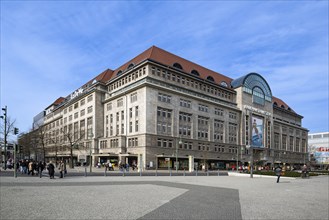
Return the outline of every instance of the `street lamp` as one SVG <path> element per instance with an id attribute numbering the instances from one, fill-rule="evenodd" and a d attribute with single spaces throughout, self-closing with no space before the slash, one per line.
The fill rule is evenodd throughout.
<path id="1" fill-rule="evenodd" d="M 181 145 L 182 143 L 181 136 L 180 136 L 178 144 L 176 146 L 176 172 L 178 172 L 178 145 Z"/>
<path id="2" fill-rule="evenodd" d="M 89 161 L 90 165 L 89 163 L 90 169 L 90 174 L 92 171 L 92 141 L 90 144 L 90 148 L 89 151 L 90 149 L 89 154 Z M 90 140 L 91 138 L 91 141 L 94 135 L 91 131 L 88 136 Z"/>
<path id="3" fill-rule="evenodd" d="M 0 116 L 3 120 L 4 118 L 4 170 L 6 170 L 7 166 L 7 106 L 4 106 L 6 107 L 1 109 L 4 111 L 3 116 Z"/>
<path id="4" fill-rule="evenodd" d="M 250 178 L 253 178 L 253 147 L 250 145 L 246 145 L 246 147 L 248 150 L 248 152 L 250 148 L 251 151 L 250 166 Z"/>

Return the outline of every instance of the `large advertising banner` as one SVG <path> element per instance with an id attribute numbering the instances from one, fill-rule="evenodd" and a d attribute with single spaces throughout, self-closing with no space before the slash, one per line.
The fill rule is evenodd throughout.
<path id="1" fill-rule="evenodd" d="M 313 152 L 314 154 L 315 159 L 317 164 L 329 164 L 329 148 L 325 147 L 315 147 L 315 152 Z"/>
<path id="2" fill-rule="evenodd" d="M 251 144 L 253 147 L 257 147 L 262 148 L 264 147 L 263 142 L 263 132 L 264 120 L 261 118 L 254 116 L 252 116 L 252 133 Z"/>

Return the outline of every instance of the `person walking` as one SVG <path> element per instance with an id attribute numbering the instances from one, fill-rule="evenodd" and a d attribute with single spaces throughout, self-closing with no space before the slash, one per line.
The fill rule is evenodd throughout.
<path id="1" fill-rule="evenodd" d="M 275 168 L 275 173 L 277 176 L 277 183 L 279 183 L 280 177 L 282 173 L 282 168 L 279 166 Z"/>
<path id="2" fill-rule="evenodd" d="M 47 168 L 49 175 L 50 179 L 54 179 L 55 167 L 52 163 L 52 161 L 50 161 L 47 167 Z"/>
<path id="3" fill-rule="evenodd" d="M 60 174 L 60 178 L 61 178 L 65 177 L 63 175 L 63 173 L 65 170 L 64 162 L 62 161 L 60 161 L 58 169 L 59 169 Z"/>

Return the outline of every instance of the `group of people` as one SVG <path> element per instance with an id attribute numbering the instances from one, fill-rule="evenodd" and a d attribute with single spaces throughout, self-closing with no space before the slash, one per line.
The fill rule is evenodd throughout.
<path id="1" fill-rule="evenodd" d="M 64 178 L 64 177 L 67 172 L 66 168 L 66 164 L 62 161 L 60 161 L 58 167 L 59 172 L 60 174 L 59 178 Z M 55 165 L 51 162 L 53 161 L 50 161 L 47 166 L 47 168 L 50 179 L 54 179 L 55 171 Z"/>
<path id="2" fill-rule="evenodd" d="M 50 179 L 54 179 L 56 165 L 54 165 L 51 160 L 48 164 L 42 161 L 36 162 L 38 161 L 32 160 L 20 160 L 16 162 L 16 166 L 17 172 L 20 172 L 21 174 L 25 174 L 29 175 L 34 176 L 42 175 L 43 170 L 47 168 L 48 172 Z M 62 161 L 60 161 L 58 165 L 59 177 L 59 178 L 63 178 L 64 176 L 67 172 L 66 168 L 66 164 Z M 14 169 L 15 169 L 14 162 L 8 160 L 7 163 L 9 169 L 13 168 Z"/>
<path id="3" fill-rule="evenodd" d="M 46 164 L 44 162 L 40 161 L 39 162 L 32 160 L 21 160 L 17 162 L 16 163 L 16 168 L 21 174 L 25 174 L 34 176 L 35 175 L 39 175 L 44 169 Z"/>

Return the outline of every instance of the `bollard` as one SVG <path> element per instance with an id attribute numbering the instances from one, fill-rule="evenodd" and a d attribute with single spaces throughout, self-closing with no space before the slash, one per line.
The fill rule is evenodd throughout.
<path id="1" fill-rule="evenodd" d="M 107 168 L 105 166 L 104 176 L 107 176 Z"/>
<path id="2" fill-rule="evenodd" d="M 158 176 L 157 170 L 156 168 L 155 176 Z"/>
<path id="3" fill-rule="evenodd" d="M 172 176 L 172 170 L 170 168 L 170 176 Z"/>
<path id="4" fill-rule="evenodd" d="M 219 175 L 219 168 L 218 170 L 218 177 Z"/>
<path id="5" fill-rule="evenodd" d="M 85 172 L 84 176 L 87 177 L 87 167 L 85 167 Z"/>
<path id="6" fill-rule="evenodd" d="M 184 170 L 184 176 L 186 176 L 185 169 Z"/>
<path id="7" fill-rule="evenodd" d="M 41 178 L 42 177 L 41 168 L 40 166 L 39 168 L 39 178 Z"/>
<path id="8" fill-rule="evenodd" d="M 142 176 L 142 171 L 140 169 L 140 176 Z"/>
<path id="9" fill-rule="evenodd" d="M 196 169 L 196 176 L 198 176 L 198 169 Z"/>
<path id="10" fill-rule="evenodd" d="M 207 170 L 207 176 L 209 176 L 209 170 Z"/>
<path id="11" fill-rule="evenodd" d="M 125 169 L 123 169 L 122 171 L 122 175 L 124 178 L 125 174 Z"/>

